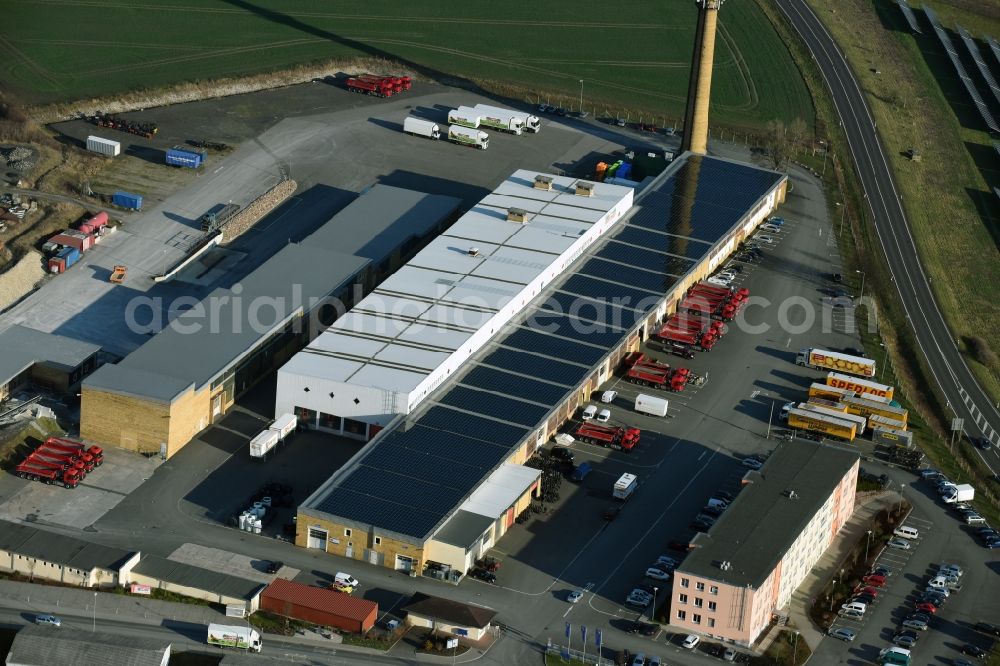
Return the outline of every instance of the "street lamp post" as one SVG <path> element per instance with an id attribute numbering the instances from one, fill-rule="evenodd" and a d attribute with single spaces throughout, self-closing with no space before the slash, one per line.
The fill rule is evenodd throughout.
<path id="1" fill-rule="evenodd" d="M 579 80 L 580 86 L 580 91 L 579 110 L 582 115 L 583 107 L 582 109 L 583 101 L 583 87 L 584 81 L 585 80 L 581 79 Z"/>
<path id="2" fill-rule="evenodd" d="M 93 620 L 92 633 L 96 633 L 96 607 L 98 595 L 97 590 L 92 594 L 94 594 L 93 615 Z"/>
<path id="3" fill-rule="evenodd" d="M 867 536 L 865 556 L 865 562 L 867 567 L 868 559 L 868 555 L 870 543 L 871 536 L 873 532 L 871 530 L 867 530 Z"/>
<path id="4" fill-rule="evenodd" d="M 656 623 L 656 615 L 655 617 L 656 609 L 656 596 L 658 591 L 658 587 L 654 586 L 653 589 L 653 601 L 652 608 L 650 614 L 650 618 L 652 622 Z"/>
<path id="5" fill-rule="evenodd" d="M 797 630 L 795 633 L 795 639 L 793 647 L 793 655 L 792 666 L 796 666 L 797 649 L 797 645 L 799 637 L 799 633 Z"/>
<path id="6" fill-rule="evenodd" d="M 862 270 L 858 269 L 854 272 L 862 274 L 862 279 L 860 292 L 859 297 L 859 303 L 863 299 L 865 280 L 866 276 L 866 272 Z"/>
<path id="7" fill-rule="evenodd" d="M 899 497 L 899 502 L 897 508 L 897 516 L 901 511 L 901 507 L 903 500 L 903 493 L 907 484 L 901 484 L 900 488 Z"/>

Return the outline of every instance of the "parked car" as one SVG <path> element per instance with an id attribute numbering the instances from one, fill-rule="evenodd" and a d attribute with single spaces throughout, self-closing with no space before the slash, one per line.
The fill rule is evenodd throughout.
<path id="1" fill-rule="evenodd" d="M 729 287 L 731 283 L 731 280 L 727 280 L 723 278 L 719 278 L 714 276 L 707 278 L 706 282 L 719 286 L 725 287 Z"/>
<path id="2" fill-rule="evenodd" d="M 924 631 L 928 629 L 928 623 L 925 621 L 913 619 L 906 619 L 900 625 L 906 628 L 918 631 Z"/>
<path id="3" fill-rule="evenodd" d="M 783 218 L 779 216 L 773 216 L 767 219 L 767 223 L 776 225 L 777 226 L 782 226 L 786 222 Z"/>
<path id="4" fill-rule="evenodd" d="M 677 559 L 667 555 L 660 555 L 657 559 L 655 564 L 660 567 L 671 571 L 679 565 L 679 561 Z"/>
<path id="5" fill-rule="evenodd" d="M 770 244 L 774 244 L 775 240 L 774 238 L 766 234 L 760 233 L 754 236 L 753 235 L 753 240 L 759 242 Z"/>
<path id="6" fill-rule="evenodd" d="M 887 578 L 892 575 L 892 570 L 888 566 L 883 564 L 880 564 L 873 567 L 870 573 L 872 575 L 876 575 L 881 576 Z"/>
<path id="7" fill-rule="evenodd" d="M 51 614 L 41 614 L 35 616 L 34 620 L 36 624 L 57 627 L 61 627 L 61 621 L 59 617 Z"/>
<path id="8" fill-rule="evenodd" d="M 867 585 L 879 588 L 884 586 L 886 582 L 885 576 L 876 574 L 872 574 L 867 576 L 863 579 L 863 583 Z"/>
<path id="9" fill-rule="evenodd" d="M 842 628 L 831 628 L 828 633 L 829 636 L 847 642 L 852 642 L 856 637 L 856 632 L 850 629 L 840 627 Z"/>
<path id="10" fill-rule="evenodd" d="M 601 423 L 606 423 L 610 421 L 611 415 L 610 409 L 601 409 L 596 418 L 597 421 Z"/>
<path id="11" fill-rule="evenodd" d="M 617 396 L 618 392 L 614 390 L 608 390 L 603 392 L 600 398 L 601 402 L 606 404 L 613 403 Z"/>
<path id="12" fill-rule="evenodd" d="M 909 550 L 911 547 L 910 543 L 907 540 L 899 538 L 893 538 L 888 541 L 887 544 L 888 547 L 903 550 Z"/>
<path id="13" fill-rule="evenodd" d="M 640 589 L 633 589 L 626 598 L 626 604 L 646 608 L 652 603 L 652 595 Z"/>
<path id="14" fill-rule="evenodd" d="M 659 629 L 658 625 L 637 621 L 633 621 L 624 626 L 624 632 L 632 634 L 640 634 L 647 637 L 655 635 Z"/>
<path id="15" fill-rule="evenodd" d="M 491 584 L 495 584 L 497 580 L 496 574 L 483 568 L 475 568 L 472 572 L 472 576 L 480 580 Z"/>
<path id="16" fill-rule="evenodd" d="M 916 612 L 911 614 L 906 618 L 909 620 L 915 620 L 924 622 L 929 625 L 932 616 L 930 614 L 922 612 Z"/>
<path id="17" fill-rule="evenodd" d="M 688 634 L 684 639 L 682 643 L 682 647 L 686 649 L 692 650 L 699 644 L 700 640 L 699 636 L 692 634 Z"/>
<path id="18" fill-rule="evenodd" d="M 645 572 L 645 576 L 652 579 L 662 581 L 667 581 L 671 579 L 671 574 L 667 572 L 663 571 L 656 567 L 649 567 Z"/>
<path id="19" fill-rule="evenodd" d="M 569 448 L 558 446 L 552 448 L 550 452 L 551 457 L 564 462 L 571 463 L 575 460 L 575 455 Z"/>
<path id="20" fill-rule="evenodd" d="M 760 460 L 755 458 L 749 457 L 742 460 L 742 465 L 752 470 L 758 470 L 762 468 L 763 464 Z"/>
<path id="21" fill-rule="evenodd" d="M 1000 626 L 985 622 L 978 622 L 974 627 L 975 630 L 984 633 L 992 635 L 1000 638 Z"/>
<path id="22" fill-rule="evenodd" d="M 911 648 L 915 646 L 918 640 L 918 636 L 914 631 L 906 630 L 895 634 L 891 642 L 900 647 L 907 648 Z"/>
<path id="23" fill-rule="evenodd" d="M 780 226 L 768 223 L 760 225 L 761 230 L 773 233 L 777 233 L 781 231 Z"/>
<path id="24" fill-rule="evenodd" d="M 954 666 L 975 666 L 972 662 L 966 659 L 962 658 L 953 658 L 950 663 Z"/>
<path id="25" fill-rule="evenodd" d="M 985 650 L 977 646 L 970 644 L 964 644 L 960 650 L 963 654 L 974 657 L 979 659 L 983 658 L 988 654 Z"/>
<path id="26" fill-rule="evenodd" d="M 933 614 L 936 614 L 937 608 L 934 604 L 926 602 L 922 602 L 915 605 L 914 609 L 921 612 Z"/>
<path id="27" fill-rule="evenodd" d="M 567 602 L 574 604 L 580 601 L 584 595 L 584 590 L 578 589 L 570 592 L 567 596 Z"/>

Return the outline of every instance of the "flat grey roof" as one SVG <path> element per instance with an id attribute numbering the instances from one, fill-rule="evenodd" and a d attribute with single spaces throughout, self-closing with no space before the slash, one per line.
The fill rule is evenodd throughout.
<path id="1" fill-rule="evenodd" d="M 29 666 L 80 666 L 84 665 L 119 666 L 161 666 L 171 645 L 167 640 L 74 629 L 66 627 L 29 626 L 18 630 L 5 663 Z"/>
<path id="2" fill-rule="evenodd" d="M 688 574 L 736 586 L 757 588 L 766 580 L 795 540 L 859 458 L 856 453 L 828 446 L 802 441 L 780 443 L 764 465 L 726 510 L 708 533 L 699 534 L 694 541 L 696 547 L 683 561 L 676 574 Z M 730 562 L 728 571 L 720 568 L 721 562 Z M 789 498 L 789 491 L 794 491 L 796 498 Z"/>
<path id="3" fill-rule="evenodd" d="M 490 517 L 459 509 L 449 520 L 435 536 L 435 540 L 468 550 L 484 533 L 494 521 Z"/>
<path id="4" fill-rule="evenodd" d="M 240 282 L 227 289 L 216 289 L 197 306 L 179 316 L 160 332 L 115 366 L 105 365 L 83 382 L 85 386 L 163 400 L 171 399 L 193 383 L 200 388 L 254 349 L 259 342 L 281 327 L 287 319 L 350 283 L 371 260 L 302 244 L 289 244 Z"/>
<path id="5" fill-rule="evenodd" d="M 462 202 L 459 198 L 440 195 L 433 195 L 387 185 L 377 184 L 371 188 L 334 216 L 304 241 L 311 245 L 367 258 L 378 263 L 411 238 L 423 236 L 457 211 Z"/>
<path id="6" fill-rule="evenodd" d="M 77 569 L 88 571 L 98 568 L 112 571 L 116 571 L 136 554 L 134 552 L 105 546 L 63 535 L 45 531 L 26 525 L 0 520 L 0 549 L 9 552 Z"/>
<path id="7" fill-rule="evenodd" d="M 229 597 L 250 600 L 259 594 L 267 586 L 259 582 L 219 573 L 215 571 L 177 562 L 156 556 L 144 556 L 134 568 L 133 572 L 168 582 Z"/>
<path id="8" fill-rule="evenodd" d="M 68 372 L 72 371 L 100 350 L 99 346 L 51 333 L 44 332 L 18 325 L 14 325 L 0 334 L 0 385 L 5 384 L 37 362 L 44 362 L 50 365 L 60 366 Z"/>

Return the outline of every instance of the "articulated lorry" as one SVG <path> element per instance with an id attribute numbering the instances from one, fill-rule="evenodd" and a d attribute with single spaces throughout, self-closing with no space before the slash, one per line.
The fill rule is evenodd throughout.
<path id="1" fill-rule="evenodd" d="M 476 147 L 482 150 L 487 149 L 489 144 L 489 136 L 486 132 L 470 128 L 457 125 L 450 125 L 448 132 L 448 139 L 453 142 L 464 145 Z"/>
<path id="2" fill-rule="evenodd" d="M 522 134 L 524 122 L 522 118 L 516 114 L 494 110 L 477 106 L 469 111 L 474 114 L 478 114 L 478 119 L 480 126 L 514 134 L 519 136 Z"/>
<path id="3" fill-rule="evenodd" d="M 880 384 L 869 380 L 849 376 L 834 372 L 831 372 L 827 374 L 826 384 L 833 387 L 850 390 L 857 394 L 869 394 L 874 397 L 891 401 L 894 393 L 894 387 Z"/>
<path id="4" fill-rule="evenodd" d="M 628 428 L 616 426 L 605 426 L 590 422 L 584 422 L 572 433 L 575 439 L 588 443 L 626 451 L 632 450 L 639 443 L 641 432 L 638 428 Z"/>
<path id="5" fill-rule="evenodd" d="M 404 120 L 403 131 L 407 134 L 429 138 L 433 140 L 438 140 L 441 135 L 440 125 L 432 121 L 409 116 Z"/>
<path id="6" fill-rule="evenodd" d="M 478 112 L 474 109 L 470 107 L 461 106 L 448 112 L 448 123 L 451 125 L 457 125 L 473 129 L 479 128 L 481 123 L 481 118 Z"/>
<path id="7" fill-rule="evenodd" d="M 856 436 L 856 423 L 824 414 L 817 411 L 793 408 L 788 411 L 788 423 L 790 427 L 818 433 L 853 442 Z"/>
<path id="8" fill-rule="evenodd" d="M 523 130 L 529 132 L 536 133 L 540 131 L 540 119 L 530 113 L 507 109 L 484 104 L 478 104 L 472 108 L 480 114 L 481 118 L 485 116 L 493 116 L 508 119 L 516 119 L 520 124 Z"/>
<path id="9" fill-rule="evenodd" d="M 76 469 L 63 469 L 58 466 L 45 465 L 30 457 L 15 467 L 15 474 L 19 477 L 35 481 L 52 484 L 61 485 L 67 488 L 76 488 L 80 481 L 80 475 Z"/>
<path id="10" fill-rule="evenodd" d="M 260 652 L 262 646 L 260 634 L 256 630 L 243 626 L 231 626 L 212 623 L 208 625 L 207 638 L 207 644 L 222 647 L 229 647 Z"/>
<path id="11" fill-rule="evenodd" d="M 796 360 L 797 365 L 834 371 L 840 373 L 847 373 L 868 378 L 875 376 L 876 364 L 874 360 L 832 351 L 815 348 L 799 350 Z"/>
<path id="12" fill-rule="evenodd" d="M 662 389 L 669 389 L 675 391 L 682 391 L 688 382 L 689 370 L 685 368 L 674 368 L 647 357 L 642 352 L 632 352 L 623 359 L 623 367 L 625 371 L 625 379 L 630 382 Z"/>
<path id="13" fill-rule="evenodd" d="M 856 436 L 860 436 L 864 434 L 867 426 L 867 419 L 863 417 L 848 412 L 845 405 L 838 403 L 834 403 L 830 406 L 819 404 L 811 401 L 807 403 L 799 403 L 798 409 L 816 412 L 820 414 L 844 421 L 850 422 L 855 424 L 855 432 Z"/>

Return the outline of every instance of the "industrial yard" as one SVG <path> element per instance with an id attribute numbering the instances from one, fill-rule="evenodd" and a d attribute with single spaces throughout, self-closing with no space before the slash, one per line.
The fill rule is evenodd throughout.
<path id="1" fill-rule="evenodd" d="M 117 90 L 147 76 L 150 99 L 195 100 L 145 108 L 132 92 L 113 103 L 79 102 L 43 110 L 58 121 L 42 128 L 0 99 L 0 137 L 18 127 L 30 148 L 3 148 L 12 187 L 0 194 L 9 272 L 0 281 L 0 494 L 0 620 L 18 629 L 0 651 L 19 666 L 89 663 L 413 663 L 442 658 L 503 664 L 595 663 L 599 666 L 705 666 L 706 661 L 796 666 L 808 659 L 829 666 L 857 657 L 880 666 L 913 666 L 912 654 L 966 666 L 955 654 L 995 660 L 998 608 L 990 552 L 998 546 L 995 487 L 958 459 L 941 460 L 926 386 L 916 387 L 897 356 L 933 333 L 929 305 L 903 334 L 892 329 L 897 312 L 878 309 L 895 279 L 899 297 L 926 286 L 916 263 L 890 279 L 854 260 L 864 238 L 846 197 L 830 194 L 826 170 L 843 180 L 844 158 L 809 138 L 793 59 L 814 94 L 815 66 L 834 89 L 848 85 L 807 0 L 772 6 L 705 0 L 669 16 L 663 6 L 627 8 L 612 18 L 485 17 L 466 7 L 447 13 L 377 1 L 364 16 L 310 6 L 192 1 L 186 6 L 104 7 L 108 15 L 128 15 L 133 36 L 202 18 L 188 41 L 220 20 L 261 28 L 230 48 L 233 31 L 175 52 L 176 35 L 138 48 L 109 43 L 96 87 L 91 53 L 55 72 L 46 59 L 82 41 L 57 38 L 71 17 L 94 19 L 92 7 L 52 0 L 64 13 L 48 40 L 0 39 L 0 48 L 17 56 L 6 76 L 38 99 L 66 99 L 82 88 Z M 1000 451 L 987 412 L 980 412 L 948 341 L 929 365 L 944 364 L 960 392 L 939 381 L 954 418 L 949 453 L 969 445 L 988 468 Z M 532 46 L 488 56 L 469 41 L 513 29 L 549 36 L 544 58 Z M 578 73 L 575 51 L 593 45 L 593 32 L 629 31 L 631 47 Z M 725 142 L 713 123 L 733 115 L 768 123 L 765 139 Z M 296 69 L 165 90 L 196 64 L 204 77 L 251 74 L 293 62 Z M 359 57 L 346 72 L 305 61 L 321 45 L 325 56 Z M 894 184 L 871 159 L 855 163 L 868 187 Z M 775 37 L 796 30 L 810 46 L 813 65 Z M 679 45 L 694 30 L 691 69 L 669 63 Z M 873 215 L 894 219 L 895 196 L 867 199 Z M 877 126 L 841 115 L 843 132 L 869 136 Z M 255 86 L 257 91 L 211 97 L 214 86 Z M 11 25 L 38 11 L 23 4 L 12 9 Z M 927 589 L 901 591 L 931 571 Z M 896 4 L 919 35 L 905 0 Z M 945 48 L 948 36 L 925 7 Z M 524 86 L 549 82 L 545 97 Z M 856 102 L 848 86 L 836 101 Z"/>

